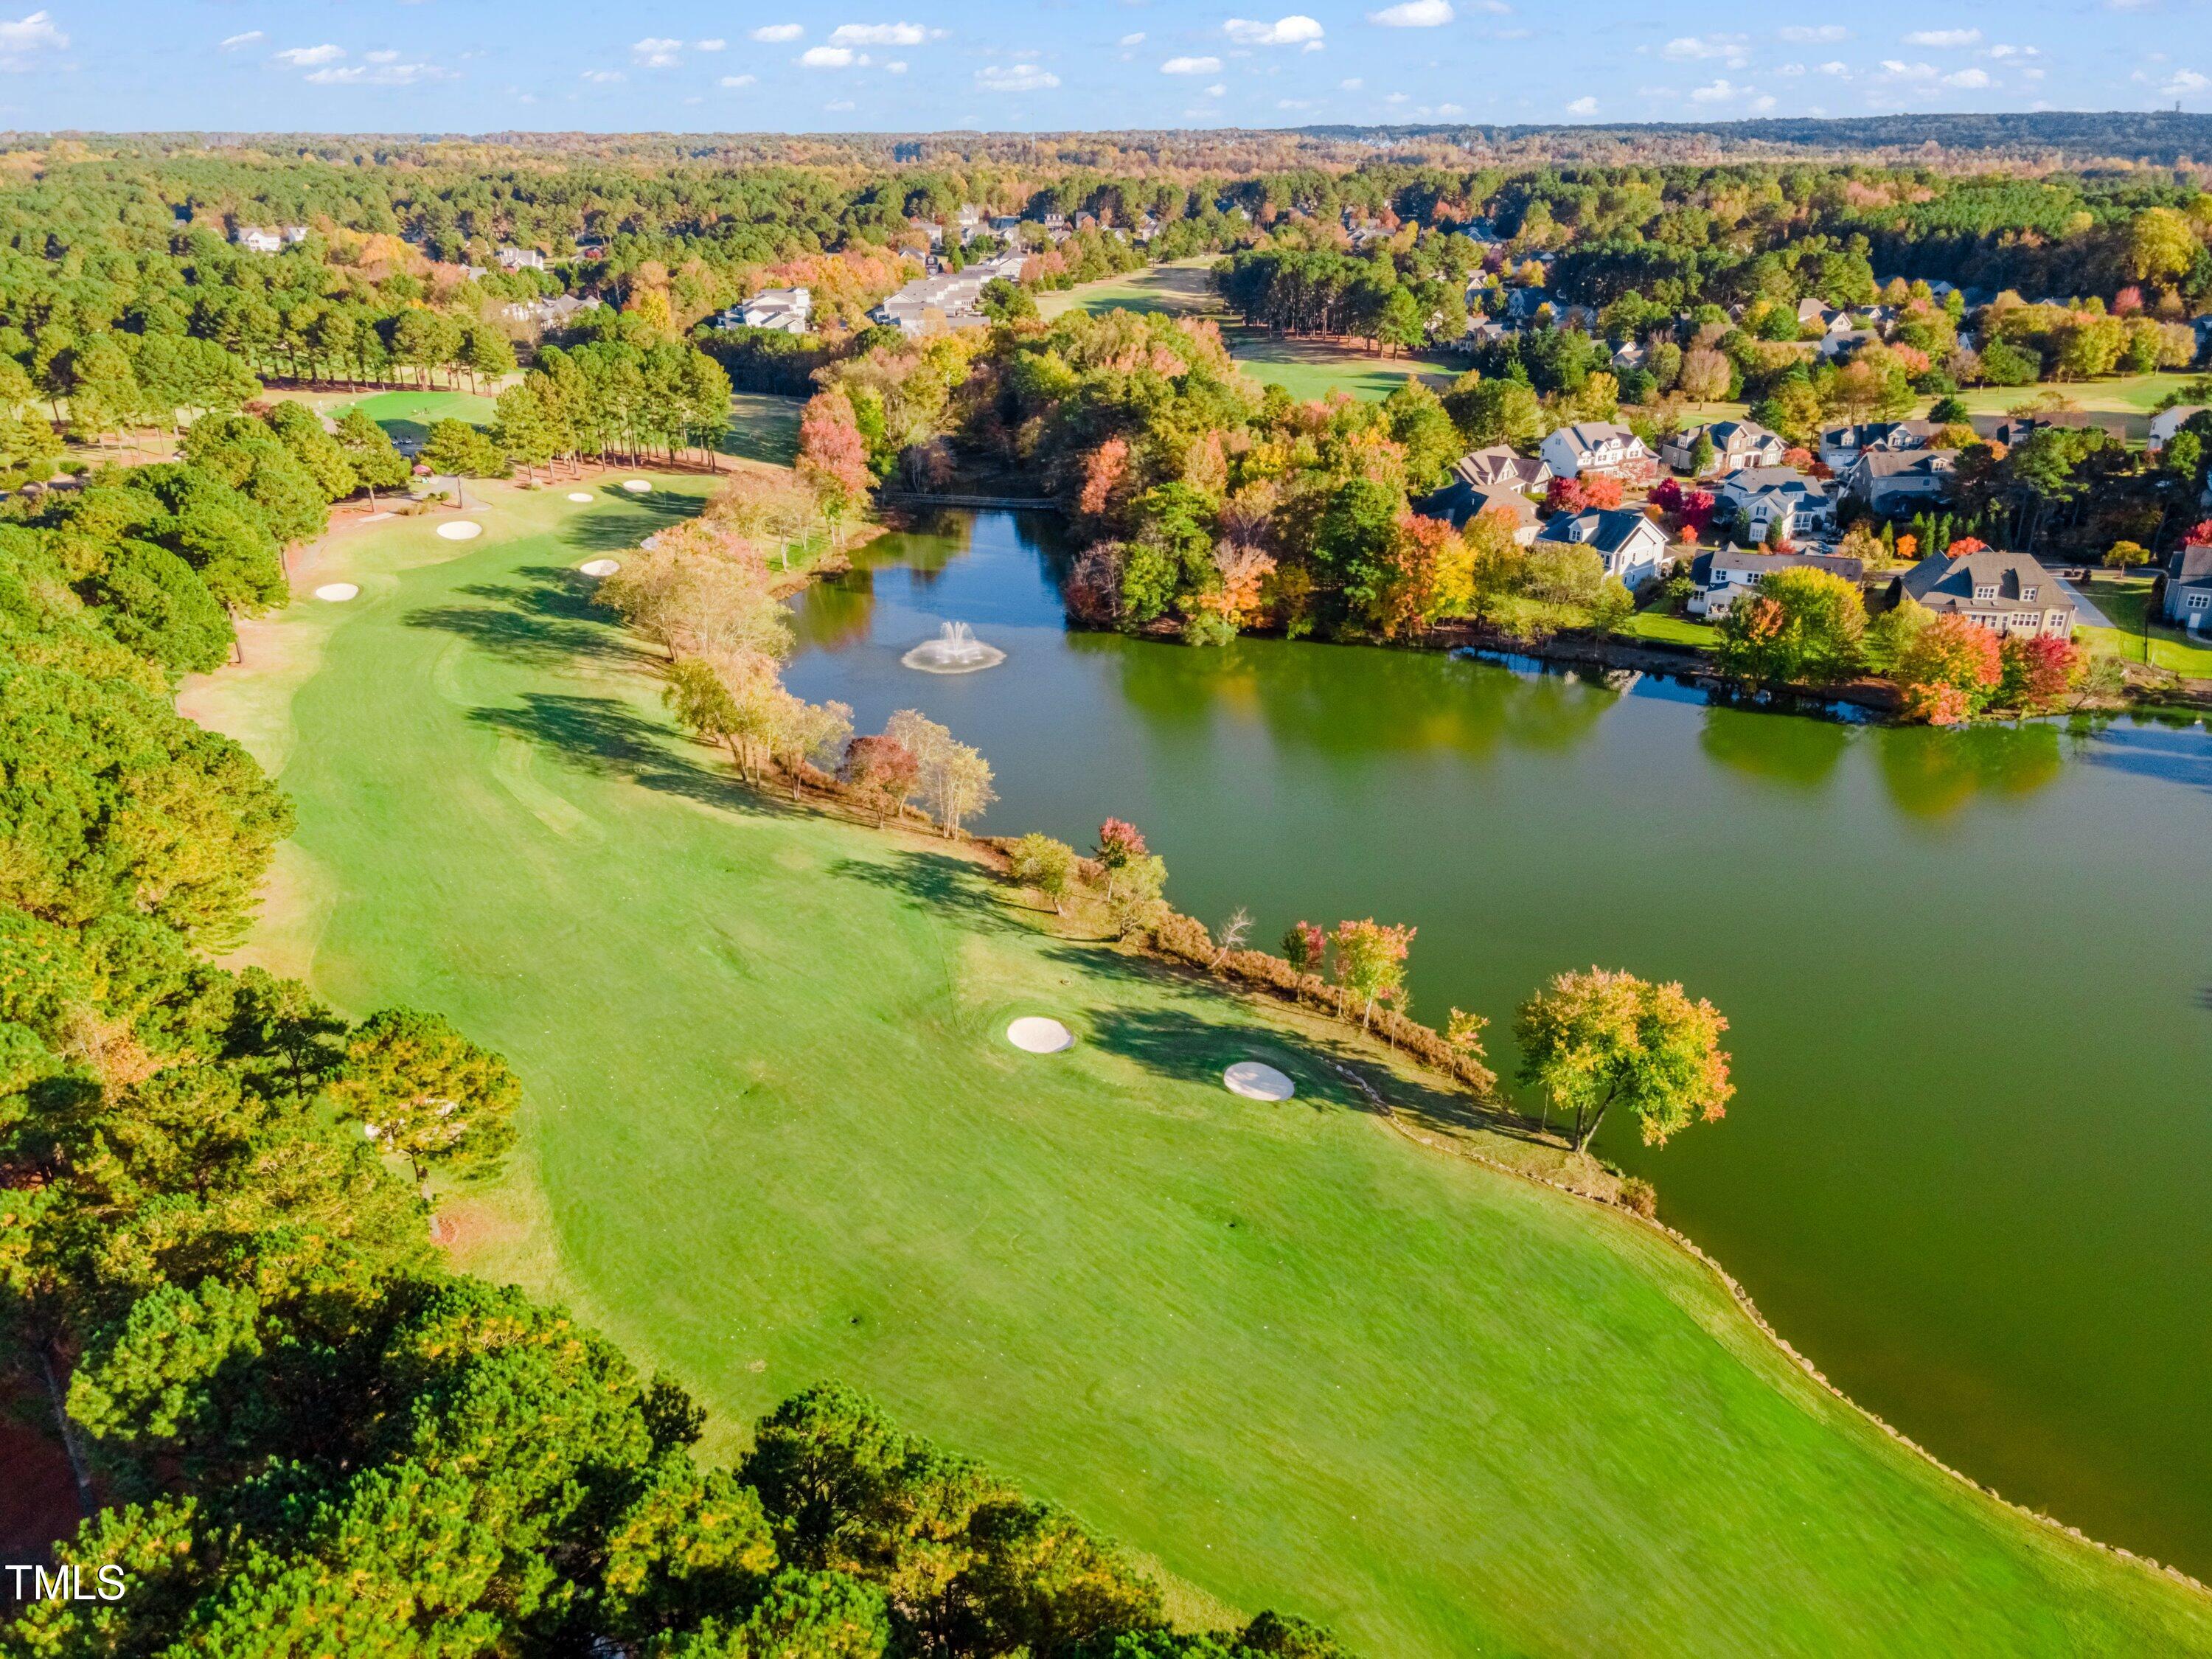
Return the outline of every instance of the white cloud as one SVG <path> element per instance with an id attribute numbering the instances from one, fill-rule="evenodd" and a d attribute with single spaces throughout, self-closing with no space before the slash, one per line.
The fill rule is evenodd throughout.
<path id="1" fill-rule="evenodd" d="M 584 71 L 580 78 L 588 82 L 598 84 L 608 84 L 623 82 L 628 78 L 623 71 L 600 69 Z"/>
<path id="2" fill-rule="evenodd" d="M 1382 10 L 1367 14 L 1367 19 L 1370 23 L 1390 27 L 1431 27 L 1447 25 L 1454 21 L 1455 14 L 1449 0 L 1402 0 L 1402 3 L 1392 5 Z"/>
<path id="3" fill-rule="evenodd" d="M 1276 108 L 1288 112 L 1296 112 L 1310 110 L 1314 106 L 1310 100 L 1283 99 L 1277 100 Z"/>
<path id="4" fill-rule="evenodd" d="M 720 52 L 726 47 L 726 40 L 720 38 L 711 38 L 698 40 L 694 43 L 695 49 L 703 52 Z"/>
<path id="5" fill-rule="evenodd" d="M 1834 76 L 1848 76 L 1850 70 L 1847 64 L 1838 60 L 1830 60 L 1817 66 L 1820 74 Z"/>
<path id="6" fill-rule="evenodd" d="M 1731 101 L 1741 94 L 1746 89 L 1722 77 L 1706 85 L 1692 88 L 1687 95 L 1692 102 L 1707 103 Z"/>
<path id="7" fill-rule="evenodd" d="M 1983 38 L 1980 29 L 1963 28 L 1920 30 L 1907 33 L 1904 38 L 1905 44 L 1930 48 L 1957 48 L 1978 44 Z"/>
<path id="8" fill-rule="evenodd" d="M 826 112 L 835 112 L 853 111 L 855 107 L 855 103 L 849 99 L 826 103 L 823 106 Z"/>
<path id="9" fill-rule="evenodd" d="M 843 68 L 852 65 L 855 60 L 856 54 L 848 47 L 823 46 L 808 48 L 798 60 L 802 66 L 812 69 Z"/>
<path id="10" fill-rule="evenodd" d="M 1289 46 L 1320 42 L 1324 33 L 1322 24 L 1311 16 L 1292 13 L 1271 23 L 1231 17 L 1224 26 L 1224 33 L 1232 40 L 1244 46 Z"/>
<path id="11" fill-rule="evenodd" d="M 1847 38 L 1848 31 L 1842 25 L 1827 24 L 1814 26 L 1791 26 L 1778 30 L 1778 38 L 1786 41 L 1802 43 L 1826 43 L 1840 41 Z"/>
<path id="12" fill-rule="evenodd" d="M 371 53 L 372 63 L 345 66 L 333 66 L 315 70 L 304 77 L 308 83 L 325 85 L 349 85 L 406 86 L 425 82 L 454 78 L 454 71 L 427 62 L 397 62 L 398 53 Z"/>
<path id="13" fill-rule="evenodd" d="M 1991 78 L 1986 72 L 1978 68 L 1970 68 L 1943 76 L 1943 84 L 1955 88 L 1977 89 L 1987 88 L 1991 84 Z"/>
<path id="14" fill-rule="evenodd" d="M 1224 83 L 1212 83 L 1202 88 L 1203 94 L 1211 97 L 1219 97 L 1225 94 L 1226 88 Z"/>
<path id="15" fill-rule="evenodd" d="M 380 49 L 366 52 L 364 56 L 366 61 L 374 64 L 391 64 L 398 61 L 403 54 L 396 49 Z"/>
<path id="16" fill-rule="evenodd" d="M 896 75 L 905 74 L 909 67 L 905 60 L 890 60 L 884 64 L 883 67 L 887 73 Z"/>
<path id="17" fill-rule="evenodd" d="M 888 24 L 871 25 L 848 24 L 840 26 L 832 32 L 829 40 L 832 46 L 912 46 L 923 44 L 928 37 L 927 33 L 921 25 L 901 21 Z"/>
<path id="18" fill-rule="evenodd" d="M 1055 88 L 1060 85 L 1060 77 L 1033 64 L 1018 64 L 1010 66 L 989 65 L 975 72 L 975 83 L 980 91 L 1004 94 L 1016 94 Z"/>
<path id="19" fill-rule="evenodd" d="M 0 58 L 13 59 L 45 49 L 64 50 L 70 45 L 70 37 L 55 25 L 47 11 L 40 9 L 19 20 L 0 21 Z"/>
<path id="20" fill-rule="evenodd" d="M 678 40 L 659 37 L 647 37 L 634 43 L 630 48 L 634 63 L 640 67 L 652 69 L 673 68 L 680 63 L 680 52 L 684 42 Z"/>
<path id="21" fill-rule="evenodd" d="M 1881 60 L 1881 67 L 1887 77 L 1894 80 L 1923 82 L 1936 79 L 1938 72 L 1933 66 L 1923 62 L 1909 63 L 1894 59 Z"/>
<path id="22" fill-rule="evenodd" d="M 1453 102 L 1444 102 L 1434 106 L 1431 113 L 1437 117 L 1449 119 L 1463 116 L 1465 112 L 1463 106 Z"/>
<path id="23" fill-rule="evenodd" d="M 1750 108 L 1755 113 L 1765 113 L 1773 110 L 1778 103 L 1776 98 L 1771 94 L 1762 94 L 1753 100 Z"/>
<path id="24" fill-rule="evenodd" d="M 1721 58 L 1729 68 L 1743 68 L 1748 61 L 1746 46 L 1742 37 L 1735 35 L 1711 35 L 1703 37 L 1679 37 L 1670 40 L 1661 49 L 1661 56 L 1674 62 Z"/>
<path id="25" fill-rule="evenodd" d="M 803 37 L 805 31 L 803 25 L 796 23 L 783 23 L 757 27 L 750 32 L 750 38 L 755 41 L 772 44 L 794 41 Z"/>
<path id="26" fill-rule="evenodd" d="M 1351 77 L 1340 82 L 1340 89 L 1349 91 L 1361 90 L 1364 87 L 1364 80 L 1360 77 Z"/>
<path id="27" fill-rule="evenodd" d="M 251 30 L 228 37 L 220 42 L 220 49 L 229 51 L 259 42 L 266 37 L 261 30 Z"/>
<path id="28" fill-rule="evenodd" d="M 1121 37 L 1118 44 L 1124 47 L 1132 47 L 1143 44 L 1147 36 L 1142 31 L 1127 33 Z"/>
<path id="29" fill-rule="evenodd" d="M 1585 95 L 1574 100 L 1566 106 L 1568 113 L 1578 116 L 1589 116 L 1595 114 L 1598 109 L 1597 100 L 1592 96 Z"/>
<path id="30" fill-rule="evenodd" d="M 719 84 L 727 89 L 739 89 L 755 84 L 757 77 L 750 73 L 720 77 Z"/>
<path id="31" fill-rule="evenodd" d="M 1206 75 L 1218 72 L 1222 67 L 1221 59 L 1210 56 L 1201 57 L 1179 56 L 1167 60 L 1161 64 L 1161 72 L 1171 75 Z"/>
<path id="32" fill-rule="evenodd" d="M 274 60 L 295 68 L 307 68 L 334 62 L 345 57 L 344 50 L 336 45 L 326 43 L 309 47 L 297 47 L 281 50 L 273 54 Z"/>
<path id="33" fill-rule="evenodd" d="M 2193 70 L 2184 69 L 2175 72 L 2160 88 L 2162 95 L 2175 97 L 2201 93 L 2212 88 L 2212 78 Z"/>
<path id="34" fill-rule="evenodd" d="M 1791 61 L 1778 65 L 1776 72 L 1779 76 L 1790 77 L 1802 76 L 1806 71 L 1805 65 L 1802 63 Z"/>

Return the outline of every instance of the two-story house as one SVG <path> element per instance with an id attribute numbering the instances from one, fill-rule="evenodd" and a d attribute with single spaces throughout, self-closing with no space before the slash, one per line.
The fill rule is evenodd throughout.
<path id="1" fill-rule="evenodd" d="M 2168 622 L 2195 632 L 2212 626 L 2212 545 L 2193 544 L 2176 549 L 2167 565 L 2163 590 L 2162 613 Z"/>
<path id="2" fill-rule="evenodd" d="M 1671 559 L 1667 535 L 1643 513 L 1624 508 L 1591 511 L 1554 517 L 1538 532 L 1534 544 L 1563 544 L 1588 546 L 1600 555 L 1607 576 L 1618 578 L 1632 590 L 1662 575 Z"/>
<path id="3" fill-rule="evenodd" d="M 1775 466 L 1745 467 L 1730 474 L 1714 492 L 1717 512 L 1732 524 L 1738 541 L 1762 544 L 1778 523 L 1782 537 L 1794 541 L 1831 532 L 1834 526 L 1834 500 L 1827 486 L 1790 468 Z"/>
<path id="4" fill-rule="evenodd" d="M 1804 554 L 1782 554 L 1720 550 L 1700 555 L 1692 566 L 1693 589 L 1686 608 L 1691 615 L 1715 621 L 1727 615 L 1736 602 L 1751 592 L 1763 576 L 1771 572 L 1799 568 L 1824 569 L 1856 584 L 1863 579 L 1865 567 L 1860 559 L 1835 556 Z"/>
<path id="5" fill-rule="evenodd" d="M 1869 452 L 1850 464 L 1839 477 L 1846 493 L 1863 501 L 1871 512 L 1891 515 L 1940 499 L 1949 487 L 1955 468 L 1957 452 L 1947 450 L 1917 450 L 1901 453 Z"/>
<path id="6" fill-rule="evenodd" d="M 1648 480 L 1655 470 L 1655 458 L 1641 439 L 1624 425 L 1604 422 L 1585 422 L 1562 428 L 1545 438 L 1539 453 L 1557 477 L 1573 477 L 1587 473 L 1617 476 L 1630 481 Z"/>
<path id="7" fill-rule="evenodd" d="M 1942 429 L 1931 422 L 1914 420 L 1853 424 L 1826 428 L 1820 434 L 1817 454 L 1820 462 L 1839 476 L 1851 462 L 1865 453 L 1899 453 L 1929 447 Z"/>
<path id="8" fill-rule="evenodd" d="M 2078 608 L 2066 588 L 2031 556 L 1982 548 L 1962 553 L 1936 554 L 1919 562 L 1892 584 L 1893 598 L 1910 598 L 1938 612 L 1959 614 L 1995 633 L 2071 636 Z"/>
<path id="9" fill-rule="evenodd" d="M 1674 471 L 1697 476 L 1723 476 L 1745 467 L 1779 466 L 1788 447 L 1778 435 L 1749 420 L 1721 422 L 1686 428 L 1661 439 L 1659 458 Z M 1711 460 L 1701 470 L 1694 463 L 1699 438 L 1710 439 L 1712 447 Z"/>
<path id="10" fill-rule="evenodd" d="M 1526 492 L 1541 490 L 1554 477 L 1553 467 L 1542 458 L 1525 458 L 1507 445 L 1500 444 L 1470 452 L 1451 465 L 1451 477 L 1480 490 L 1499 489 Z"/>

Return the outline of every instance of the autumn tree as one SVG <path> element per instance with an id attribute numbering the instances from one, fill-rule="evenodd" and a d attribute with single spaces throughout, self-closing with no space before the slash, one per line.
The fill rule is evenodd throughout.
<path id="1" fill-rule="evenodd" d="M 1112 899 L 1119 873 L 1148 855 L 1145 836 L 1133 823 L 1110 817 L 1102 823 L 1096 842 L 1093 857 L 1107 875 L 1107 897 Z"/>
<path id="2" fill-rule="evenodd" d="M 868 446 L 859 428 L 851 399 L 842 388 L 833 387 L 811 398 L 802 414 L 797 471 L 811 489 L 822 514 L 841 532 L 843 520 L 860 510 L 875 479 L 868 464 Z"/>
<path id="3" fill-rule="evenodd" d="M 1953 725 L 1971 718 L 1989 706 L 1996 696 L 2002 677 L 2002 653 L 1997 635 L 1962 616 L 1948 612 L 1936 615 L 1899 653 L 1893 673 L 1902 689 L 1906 714 L 1933 725 Z"/>
<path id="4" fill-rule="evenodd" d="M 1064 902 L 1073 884 L 1078 855 L 1070 845 L 1036 831 L 1020 837 L 1010 852 L 1010 872 L 1017 881 L 1036 890 L 1051 903 L 1055 914 L 1064 914 Z"/>
<path id="5" fill-rule="evenodd" d="M 896 738 L 882 733 L 855 738 L 848 746 L 840 771 L 841 779 L 850 787 L 878 802 L 879 829 L 894 810 L 903 816 L 905 803 L 919 785 L 919 765 L 914 755 Z"/>
<path id="6" fill-rule="evenodd" d="M 1416 929 L 1409 926 L 1380 924 L 1371 919 L 1340 921 L 1329 935 L 1342 1009 L 1347 1013 L 1352 1000 L 1361 1004 L 1363 1030 L 1369 1026 L 1376 1003 L 1404 1000 L 1407 959 Z"/>
<path id="7" fill-rule="evenodd" d="M 957 835 L 962 820 L 981 811 L 996 799 L 992 767 L 975 748 L 954 740 L 946 727 L 929 720 L 915 709 L 896 711 L 887 726 L 886 734 L 902 744 L 916 760 L 921 793 L 932 807 L 945 836 Z"/>
<path id="8" fill-rule="evenodd" d="M 1593 968 L 1586 973 L 1562 972 L 1519 1006 L 1514 1032 L 1522 1052 L 1519 1081 L 1540 1091 L 1546 1120 L 1555 1110 L 1567 1118 L 1571 1146 L 1577 1154 L 1585 1151 L 1611 1109 L 1619 1103 L 1636 1117 L 1644 1145 L 1661 1146 L 1692 1123 L 1718 1120 L 1733 1094 L 1727 1054 L 1718 1045 L 1728 1023 L 1707 1000 L 1691 1001 L 1679 983 L 1654 984 L 1630 974 Z"/>

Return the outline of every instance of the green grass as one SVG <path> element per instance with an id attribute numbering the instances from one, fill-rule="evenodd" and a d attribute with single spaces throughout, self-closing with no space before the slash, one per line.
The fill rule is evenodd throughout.
<path id="1" fill-rule="evenodd" d="M 732 394 L 731 427 L 720 447 L 723 453 L 777 465 L 789 465 L 796 459 L 802 399 L 782 396 L 740 392 Z"/>
<path id="2" fill-rule="evenodd" d="M 437 1008 L 509 1056 L 528 1085 L 520 1152 L 504 1185 L 451 1214 L 462 1259 L 556 1295 L 710 1403 L 716 1453 L 773 1401 L 827 1375 L 866 1387 L 912 1426 L 981 1458 L 1157 1559 L 1187 1609 L 1283 1607 L 1328 1620 L 1374 1659 L 1478 1654 L 2091 1654 L 2212 1651 L 2212 1601 L 2008 1512 L 1907 1453 L 1785 1361 L 1704 1267 L 1627 1218 L 1414 1145 L 1361 1109 L 1327 1061 L 1330 1042 L 1095 945 L 1055 939 L 937 842 L 885 837 L 736 791 L 716 759 L 667 732 L 647 656 L 591 612 L 572 566 L 634 543 L 708 482 L 678 478 L 642 501 L 484 487 L 486 535 L 454 545 L 412 520 L 349 533 L 302 580 L 358 581 L 353 605 L 300 603 L 246 638 L 246 666 L 191 685 L 185 703 L 276 764 L 300 813 L 252 951 L 357 1013 L 392 1000 Z M 1261 1106 L 1224 1091 L 1220 1067 L 1246 1054 L 1271 1059 L 1300 1083 L 1295 1103 Z M 1028 1011 L 1065 1018 L 1081 1042 L 1061 1057 L 1021 1056 L 999 1034 Z M 1403 1078 L 1385 1084 L 1410 1112 L 1451 1109 Z"/>
<path id="3" fill-rule="evenodd" d="M 1711 648 L 1718 643 L 1719 634 L 1713 626 L 1668 613 L 1652 611 L 1637 612 L 1613 631 L 1626 638 Z"/>
<path id="4" fill-rule="evenodd" d="M 2019 387 L 1981 387 L 1965 389 L 1957 395 L 1972 414 L 1997 416 L 2054 392 L 2086 413 L 2129 415 L 2126 436 L 2138 442 L 2148 437 L 2149 418 L 2162 398 L 2192 377 L 2191 371 L 2170 371 L 2084 382 L 2049 382 Z"/>
<path id="5" fill-rule="evenodd" d="M 2153 620 L 2147 642 L 2143 625 L 2148 605 L 2151 584 L 2148 579 L 2133 578 L 2122 580 L 2093 579 L 2087 586 L 2087 597 L 2118 626 L 2112 629 L 2077 627 L 2076 638 L 2092 649 L 2110 652 L 2125 660 L 2166 669 L 2189 678 L 2212 679 L 2212 647 L 2161 621 Z"/>
<path id="6" fill-rule="evenodd" d="M 1039 314 L 1048 321 L 1078 308 L 1094 313 L 1117 308 L 1178 314 L 1215 314 L 1220 303 L 1207 283 L 1213 258 L 1206 256 L 1159 264 L 1135 272 L 1078 285 L 1069 289 L 1041 293 L 1036 295 Z"/>
<path id="7" fill-rule="evenodd" d="M 325 411 L 336 419 L 352 409 L 360 409 L 383 427 L 395 439 L 423 440 L 435 421 L 455 417 L 479 426 L 489 426 L 495 409 L 491 397 L 461 391 L 442 390 L 416 391 L 398 390 L 331 403 Z"/>

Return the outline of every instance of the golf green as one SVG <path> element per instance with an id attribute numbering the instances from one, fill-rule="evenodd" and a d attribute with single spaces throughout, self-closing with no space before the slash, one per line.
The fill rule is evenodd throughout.
<path id="1" fill-rule="evenodd" d="M 716 757 L 671 733 L 647 653 L 593 612 L 577 563 L 622 551 L 696 499 L 702 481 L 661 478 L 649 496 L 483 487 L 485 534 L 455 544 L 404 519 L 334 537 L 295 579 L 359 585 L 350 603 L 301 602 L 247 636 L 246 665 L 189 687 L 187 709 L 240 737 L 277 769 L 300 813 L 249 954 L 310 979 L 351 1014 L 392 1001 L 438 1009 L 509 1056 L 528 1088 L 521 1150 L 502 1184 L 450 1210 L 447 1235 L 465 1263 L 556 1295 L 713 1407 L 710 1449 L 728 1452 L 752 1414 L 824 1376 L 863 1386 L 913 1427 L 987 1461 L 1158 1561 L 1189 1617 L 1276 1605 L 1328 1621 L 1370 1658 L 1490 1653 L 2212 1653 L 2212 1605 L 2200 1593 L 2027 1520 L 1929 1467 L 1789 1364 L 1702 1266 L 1631 1219 L 1411 1144 L 1358 1105 L 1316 1036 L 1100 947 L 1056 939 L 940 842 L 873 833 L 735 790 Z M 1297 1097 L 1268 1104 L 1225 1091 L 1223 1066 L 1248 1057 L 1291 1073 Z M 1003 1033 L 1024 1013 L 1066 1021 L 1073 1048 L 1024 1054 Z"/>

